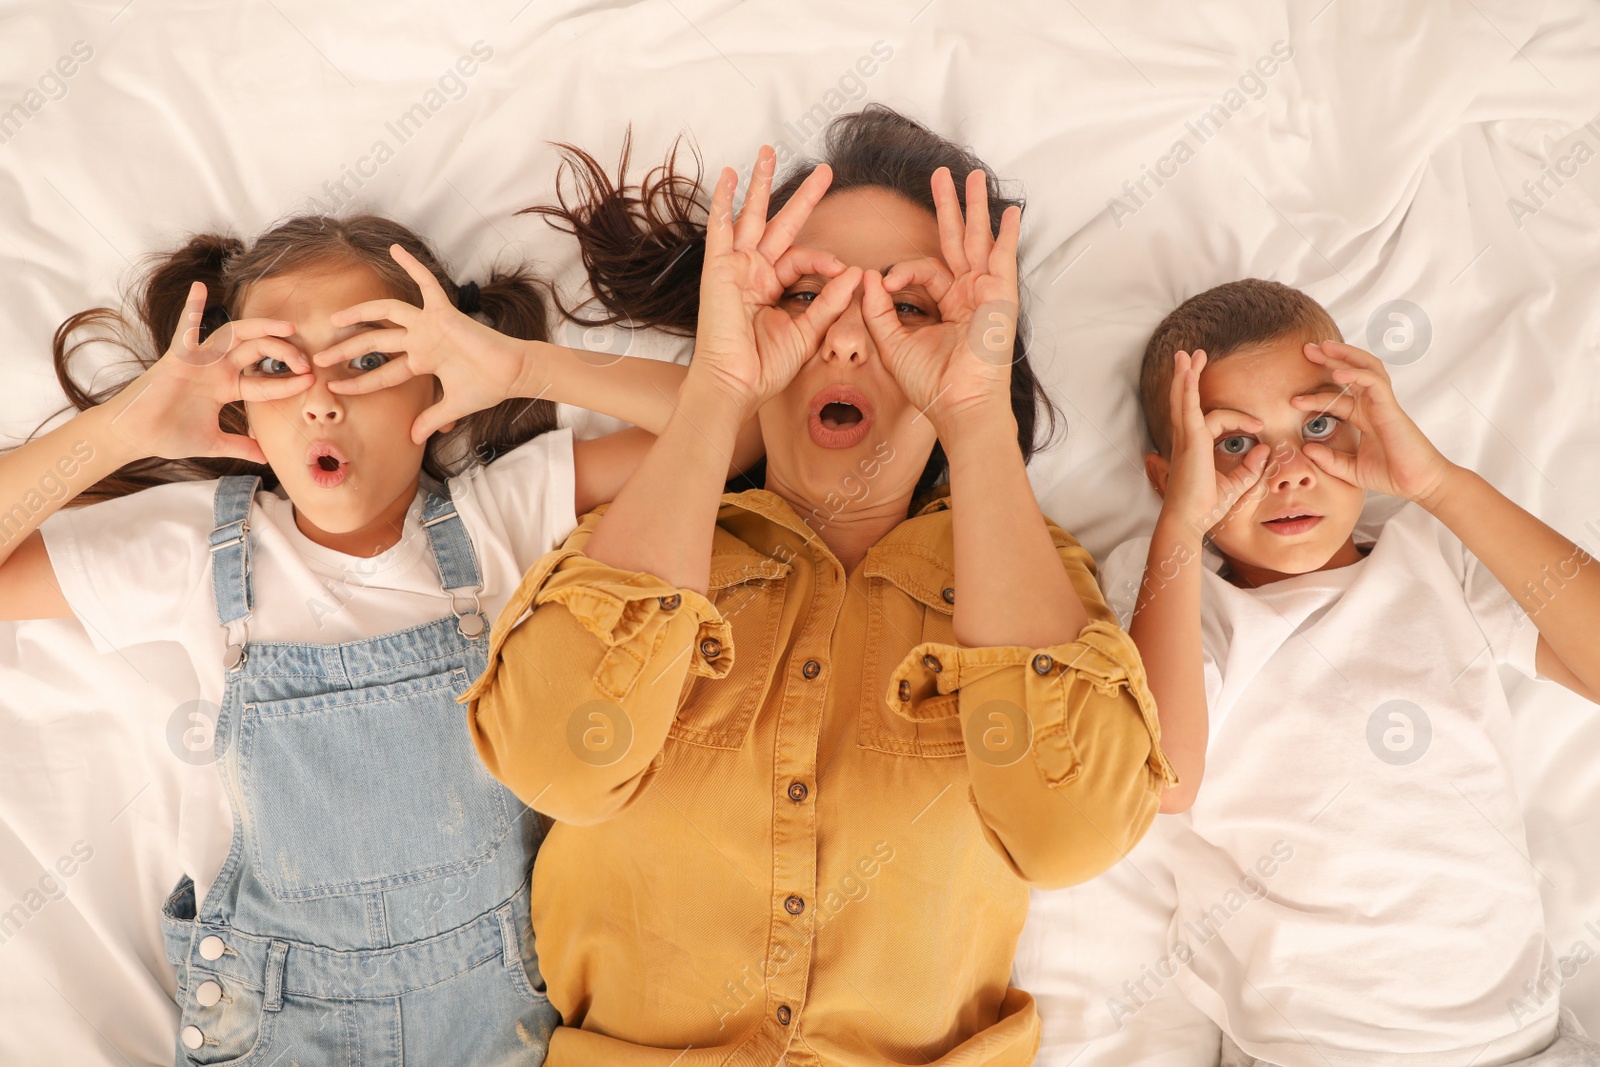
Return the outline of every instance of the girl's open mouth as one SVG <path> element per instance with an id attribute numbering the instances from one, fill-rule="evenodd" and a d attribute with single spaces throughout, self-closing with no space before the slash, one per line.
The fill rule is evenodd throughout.
<path id="1" fill-rule="evenodd" d="M 330 441 L 314 441 L 307 452 L 307 464 L 310 475 L 314 484 L 321 488 L 334 488 L 343 483 L 347 477 L 349 464 L 347 459 L 340 449 Z"/>
<path id="2" fill-rule="evenodd" d="M 849 386 L 837 384 L 826 387 L 813 397 L 809 406 L 808 428 L 814 442 L 825 448 L 840 449 L 852 447 L 865 439 L 874 417 L 871 401 L 859 391 Z"/>

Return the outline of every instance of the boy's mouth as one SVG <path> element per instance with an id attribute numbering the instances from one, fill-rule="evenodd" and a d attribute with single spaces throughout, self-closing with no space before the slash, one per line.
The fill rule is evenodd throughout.
<path id="1" fill-rule="evenodd" d="M 349 463 L 342 451 L 330 441 L 320 440 L 312 443 L 307 452 L 307 467 L 314 484 L 321 488 L 334 488 L 341 484 L 348 475 Z"/>
<path id="2" fill-rule="evenodd" d="M 1292 536 L 1307 532 L 1312 529 L 1322 521 L 1323 516 L 1302 512 L 1294 512 L 1271 519 L 1262 520 L 1261 524 L 1269 530 L 1282 536 Z"/>

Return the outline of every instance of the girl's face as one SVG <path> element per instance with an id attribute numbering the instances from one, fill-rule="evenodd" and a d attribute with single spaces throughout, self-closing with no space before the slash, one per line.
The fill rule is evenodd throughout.
<path id="1" fill-rule="evenodd" d="M 372 556 L 398 542 L 406 510 L 416 494 L 425 447 L 411 442 L 410 429 L 415 418 L 436 399 L 436 378 L 423 375 L 365 395 L 335 394 L 328 389 L 329 381 L 356 376 L 381 366 L 395 355 L 372 353 L 333 367 L 311 367 L 316 379 L 310 388 L 284 400 L 244 402 L 249 429 L 294 504 L 297 525 L 311 540 L 353 555 Z M 358 303 L 396 295 L 376 272 L 362 264 L 336 259 L 327 264 L 268 277 L 247 287 L 237 318 L 278 318 L 295 323 L 296 332 L 286 339 L 309 357 L 344 339 L 389 324 L 369 322 L 336 329 L 328 321 L 335 312 Z M 294 373 L 288 366 L 269 357 L 245 373 L 274 377 Z"/>
<path id="2" fill-rule="evenodd" d="M 913 406 L 881 359 L 861 313 L 862 289 L 858 287 L 848 307 L 824 334 L 820 345 L 786 388 L 763 405 L 758 413 L 767 455 L 767 487 L 788 498 L 803 500 L 831 515 L 870 500 L 905 509 L 937 438 L 929 420 Z M 814 209 L 793 243 L 833 254 L 846 264 L 888 273 L 893 264 L 930 256 L 942 263 L 935 215 L 884 188 L 859 187 L 826 196 Z M 912 329 L 941 321 L 937 304 L 921 285 L 891 293 L 901 322 Z M 803 276 L 784 295 L 780 305 L 798 316 L 826 283 L 823 277 Z"/>

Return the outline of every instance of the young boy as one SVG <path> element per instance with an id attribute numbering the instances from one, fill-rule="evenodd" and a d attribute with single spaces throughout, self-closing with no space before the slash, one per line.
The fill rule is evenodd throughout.
<path id="1" fill-rule="evenodd" d="M 1163 812 L 1189 812 L 1172 846 L 1178 905 L 1167 939 L 1181 991 L 1224 1030 L 1222 1064 L 1324 1067 L 1348 1064 L 1600 1064 L 1600 1053 L 1549 989 L 1554 959 L 1544 939 L 1541 903 L 1508 762 L 1511 720 L 1497 665 L 1553 680 L 1594 701 L 1600 683 L 1600 568 L 1582 550 L 1437 450 L 1399 407 L 1381 361 L 1342 342 L 1328 313 L 1303 293 L 1272 282 L 1245 279 L 1189 299 L 1162 322 L 1147 346 L 1139 391 L 1155 450 L 1145 472 L 1165 501 L 1152 537 L 1120 546 L 1105 562 L 1104 587 L 1138 587 L 1131 627 L 1160 710 L 1163 745 L 1181 780 L 1164 795 Z M 1356 531 L 1368 490 L 1406 501 L 1372 538 Z"/>

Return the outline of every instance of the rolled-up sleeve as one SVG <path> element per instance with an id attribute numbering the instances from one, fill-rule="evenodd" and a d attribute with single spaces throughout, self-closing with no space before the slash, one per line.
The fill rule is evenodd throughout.
<path id="1" fill-rule="evenodd" d="M 1051 524 L 1060 554 L 1091 619 L 1073 641 L 1048 647 L 997 646 L 972 648 L 929 641 L 913 647 L 891 675 L 885 698 L 896 713 L 911 719 L 960 715 L 971 779 L 971 800 L 986 838 L 1019 877 L 1040 887 L 1055 888 L 1085 882 L 1118 862 L 1147 831 L 1159 808 L 1160 796 L 1177 778 L 1160 747 L 1159 719 L 1135 644 L 1118 626 L 1100 594 L 1089 556 L 1068 534 Z"/>
<path id="2" fill-rule="evenodd" d="M 561 548 L 542 556 L 526 575 L 493 627 L 486 671 L 459 699 L 468 705 L 469 728 L 478 753 L 490 771 L 531 807 L 560 821 L 582 825 L 603 821 L 622 811 L 646 786 L 691 675 L 723 678 L 734 664 L 731 628 L 707 597 L 645 573 L 617 569 L 586 556 L 582 550 L 605 508 L 587 515 Z"/>

